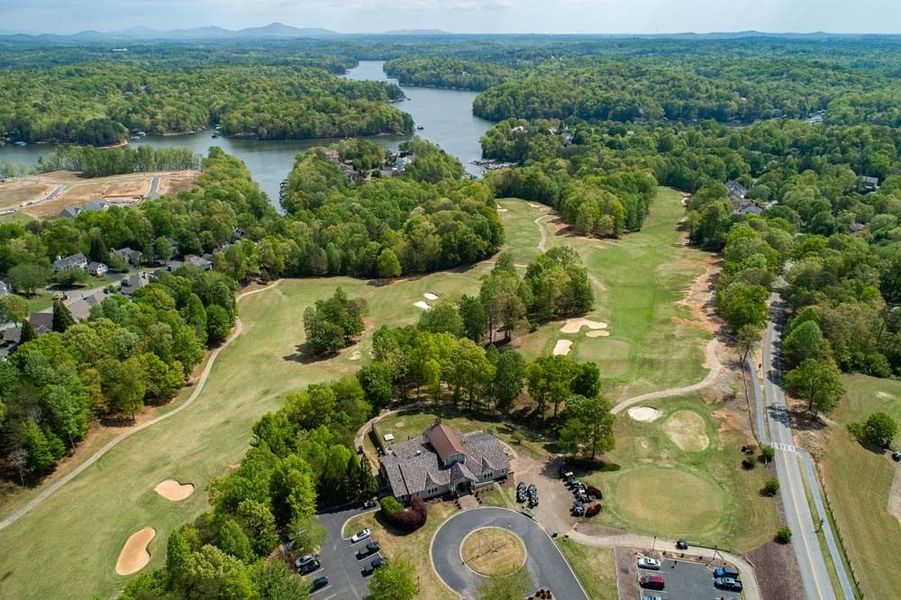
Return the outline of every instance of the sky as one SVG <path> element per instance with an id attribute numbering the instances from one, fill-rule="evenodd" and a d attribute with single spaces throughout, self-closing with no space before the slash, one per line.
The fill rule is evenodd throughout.
<path id="1" fill-rule="evenodd" d="M 322 27 L 345 33 L 374 32 L 402 29 L 436 29 L 464 33 L 660 33 L 758 30 L 772 32 L 901 33 L 901 0 L 404 0 L 396 3 L 389 0 L 0 0 L 0 32 L 69 33 L 90 29 L 105 31 L 143 26 L 166 30 L 213 25 L 234 29 L 264 25 L 277 21 L 300 27 Z"/>

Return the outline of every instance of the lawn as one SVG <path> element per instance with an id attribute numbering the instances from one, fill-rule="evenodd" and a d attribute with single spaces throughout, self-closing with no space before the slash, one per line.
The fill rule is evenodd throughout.
<path id="1" fill-rule="evenodd" d="M 689 309 L 678 304 L 695 278 L 703 272 L 703 262 L 710 256 L 683 245 L 684 234 L 677 229 L 683 213 L 679 193 L 662 187 L 641 232 L 627 234 L 621 240 L 599 240 L 568 236 L 551 214 L 543 217 L 537 225 L 532 221 L 545 213 L 519 201 L 503 202 L 505 220 L 514 220 L 524 230 L 528 224 L 537 231 L 538 226 L 545 230 L 548 248 L 565 245 L 575 247 L 584 259 L 595 288 L 596 307 L 586 318 L 608 323 L 609 337 L 589 338 L 584 328 L 579 334 L 560 333 L 561 322 L 549 323 L 520 338 L 521 350 L 530 357 L 551 353 L 557 339 L 573 340 L 571 356 L 598 363 L 608 393 L 615 400 L 654 390 L 694 383 L 704 377 L 702 347 L 709 334 L 690 324 L 692 317 Z M 532 241 L 514 240 L 512 234 L 508 236 L 515 263 L 527 262 L 534 248 Z"/>
<path id="2" fill-rule="evenodd" d="M 883 411 L 901 421 L 901 382 L 857 375 L 843 377 L 846 395 L 831 417 L 838 423 L 828 431 L 829 441 L 826 452 L 819 458 L 826 489 L 840 537 L 864 597 L 894 597 L 901 584 L 901 574 L 894 569 L 886 569 L 884 564 L 892 564 L 901 559 L 901 526 L 897 517 L 888 512 L 888 503 L 893 480 L 898 468 L 887 455 L 879 455 L 865 448 L 851 438 L 845 427 L 849 422 L 865 420 L 872 412 Z"/>
<path id="3" fill-rule="evenodd" d="M 605 457 L 620 469 L 591 474 L 587 478 L 605 493 L 604 509 L 594 520 L 599 524 L 667 538 L 685 537 L 693 542 L 741 551 L 749 550 L 771 539 L 779 524 L 773 500 L 758 494 L 766 477 L 763 466 L 745 472 L 741 466 L 741 446 L 748 443 L 745 432 L 721 429 L 721 420 L 712 414 L 722 408 L 722 403 L 706 404 L 699 397 L 691 396 L 656 401 L 647 404 L 663 413 L 655 422 L 636 422 L 626 412 L 617 417 L 615 428 L 617 447 Z M 692 426 L 678 429 L 673 426 L 687 423 Z"/>
<path id="4" fill-rule="evenodd" d="M 429 600 L 454 600 L 458 597 L 442 582 L 431 566 L 431 542 L 434 534 L 442 523 L 456 511 L 454 504 L 449 502 L 429 502 L 428 507 L 428 517 L 425 525 L 414 533 L 405 534 L 385 526 L 379 519 L 376 513 L 368 513 L 354 518 L 345 523 L 344 535 L 363 528 L 370 528 L 373 538 L 381 544 L 382 554 L 390 559 L 403 557 L 414 566 L 419 577 L 420 591 L 418 598 L 425 598 Z"/>
<path id="5" fill-rule="evenodd" d="M 508 575 L 522 568 L 526 559 L 526 549 L 521 539 L 515 534 L 502 528 L 494 527 L 487 527 L 473 531 L 467 535 L 461 546 L 462 559 L 471 569 L 485 576 Z"/>
<path id="6" fill-rule="evenodd" d="M 24 518 L 0 532 L 0 598 L 57 598 L 63 589 L 70 597 L 113 597 L 127 579 L 114 574 L 115 560 L 127 536 L 148 525 L 158 532 L 150 547 L 151 569 L 162 566 L 169 532 L 206 510 L 209 481 L 240 461 L 251 438 L 251 426 L 261 415 L 278 407 L 285 394 L 309 384 L 352 374 L 368 360 L 372 330 L 365 332 L 359 345 L 325 361 L 305 363 L 297 350 L 304 340 L 302 314 L 305 308 L 342 286 L 350 297 L 363 297 L 369 302 L 370 318 L 375 324 L 403 325 L 416 322 L 421 311 L 413 306 L 427 291 L 450 297 L 475 293 L 490 264 L 485 262 L 473 268 L 399 280 L 383 287 L 348 278 L 285 280 L 271 290 L 245 298 L 239 305 L 245 332 L 220 354 L 205 389 L 189 409 L 126 440 Z M 675 304 L 700 268 L 701 254 L 680 246 L 676 225 L 682 211 L 676 193 L 662 189 L 644 230 L 617 241 L 600 241 L 549 235 L 547 245 L 572 244 L 585 255 L 599 290 L 598 308 L 590 317 L 610 322 L 611 338 L 577 339 L 575 356 L 590 356 L 600 362 L 604 376 L 619 373 L 609 386 L 614 396 L 700 380 L 702 334 L 698 329 L 673 323 L 674 316 L 689 317 Z M 509 247 L 519 265 L 534 255 L 540 237 L 539 226 L 551 231 L 550 216 L 534 222 L 543 213 L 521 201 L 502 201 Z M 195 484 L 197 491 L 184 502 L 170 503 L 152 491 L 157 482 L 171 478 Z M 545 351 L 559 335 L 560 322 L 523 337 L 522 350 L 534 355 Z M 38 488 L 6 502 L 4 508 L 11 511 L 39 492 Z M 545 453 L 539 441 L 526 441 L 522 447 L 531 454 Z M 430 416 L 408 427 L 418 435 L 434 418 Z M 511 442 L 513 432 L 500 426 L 497 435 Z M 192 392 L 189 387 L 169 407 L 174 407 Z M 615 361 L 627 366 L 613 369 Z"/>
<path id="7" fill-rule="evenodd" d="M 556 542 L 558 547 L 576 574 L 591 600 L 614 600 L 618 599 L 615 568 L 614 553 L 613 548 L 599 548 L 582 545 L 567 538 L 558 538 Z"/>

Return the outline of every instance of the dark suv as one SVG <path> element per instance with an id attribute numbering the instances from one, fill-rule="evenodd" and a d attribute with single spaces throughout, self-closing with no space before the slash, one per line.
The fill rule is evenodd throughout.
<path id="1" fill-rule="evenodd" d="M 365 548 L 360 549 L 357 553 L 357 558 L 361 559 L 376 553 L 380 551 L 380 545 L 377 541 L 372 541 L 365 546 Z"/>

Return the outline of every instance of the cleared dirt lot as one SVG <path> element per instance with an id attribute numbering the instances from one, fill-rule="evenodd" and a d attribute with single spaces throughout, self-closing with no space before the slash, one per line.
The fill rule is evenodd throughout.
<path id="1" fill-rule="evenodd" d="M 16 209 L 35 218 L 43 219 L 55 217 L 62 209 L 95 201 L 103 201 L 121 204 L 133 204 L 153 195 L 154 191 L 160 195 L 170 195 L 192 188 L 196 181 L 199 171 L 180 171 L 140 173 L 85 179 L 72 172 L 60 171 L 21 178 L 0 183 L 0 210 Z M 154 178 L 158 178 L 157 189 L 153 190 Z"/>

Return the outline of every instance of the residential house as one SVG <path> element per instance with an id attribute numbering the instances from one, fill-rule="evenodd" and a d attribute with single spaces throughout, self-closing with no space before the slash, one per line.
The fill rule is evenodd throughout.
<path id="1" fill-rule="evenodd" d="M 108 266 L 104 263 L 95 261 L 91 261 L 87 266 L 87 271 L 91 274 L 97 276 L 103 276 L 108 270 Z"/>
<path id="2" fill-rule="evenodd" d="M 747 192 L 746 188 L 741 184 L 735 180 L 729 180 L 725 183 L 730 200 L 736 205 L 740 204 L 746 198 Z"/>
<path id="3" fill-rule="evenodd" d="M 763 210 L 758 206 L 752 203 L 748 203 L 741 208 L 738 212 L 742 215 L 758 215 L 762 214 Z"/>
<path id="4" fill-rule="evenodd" d="M 122 283 L 120 287 L 120 293 L 127 296 L 131 296 L 138 290 L 149 284 L 147 273 L 141 272 L 136 272 L 130 274 Z"/>
<path id="5" fill-rule="evenodd" d="M 29 317 L 29 321 L 34 329 L 35 333 L 40 334 L 47 333 L 52 331 L 52 313 L 50 309 L 44 311 L 32 313 Z"/>
<path id="6" fill-rule="evenodd" d="M 446 425 L 438 419 L 421 437 L 392 445 L 381 459 L 381 473 L 390 486 L 393 494 L 402 502 L 408 502 L 414 497 L 425 499 L 443 495 L 456 496 L 472 493 L 477 488 L 508 477 L 510 473 L 510 460 L 502 443 L 491 434 L 480 431 L 464 434 Z"/>
<path id="7" fill-rule="evenodd" d="M 138 250 L 134 250 L 128 247 L 120 248 L 110 252 L 120 257 L 127 263 L 134 266 L 140 265 L 144 259 L 144 254 Z"/>
<path id="8" fill-rule="evenodd" d="M 872 192 L 877 190 L 879 186 L 879 181 L 877 177 L 865 176 L 861 176 L 859 183 L 859 188 L 863 193 L 867 193 Z"/>
<path id="9" fill-rule="evenodd" d="M 4 297 L 10 293 L 10 289 L 8 284 L 4 281 L 0 281 L 0 298 Z"/>
<path id="10" fill-rule="evenodd" d="M 184 263 L 187 264 L 199 267 L 204 271 L 208 271 L 212 270 L 213 266 L 213 262 L 209 258 L 193 255 L 189 255 L 184 258 Z"/>
<path id="11" fill-rule="evenodd" d="M 57 259 L 52 265 L 52 270 L 55 272 L 68 271 L 78 269 L 86 269 L 88 262 L 87 258 L 82 252 L 65 257 L 57 257 Z"/>
<path id="12" fill-rule="evenodd" d="M 88 318 L 90 315 L 91 308 L 101 303 L 107 296 L 106 292 L 102 290 L 98 290 L 93 293 L 67 302 L 65 303 L 75 321 L 82 321 Z"/>

